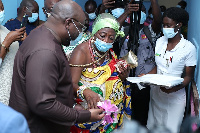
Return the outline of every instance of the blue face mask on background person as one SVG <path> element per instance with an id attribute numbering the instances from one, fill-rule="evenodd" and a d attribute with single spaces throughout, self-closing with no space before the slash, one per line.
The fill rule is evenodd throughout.
<path id="1" fill-rule="evenodd" d="M 111 11 L 113 16 L 116 18 L 118 18 L 123 14 L 125 10 L 122 8 L 117 8 Z"/>
<path id="2" fill-rule="evenodd" d="M 141 15 L 140 24 L 144 24 L 144 23 L 146 20 L 146 14 L 145 13 L 141 11 Z M 133 15 L 133 22 L 134 20 L 134 13 Z"/>
<path id="3" fill-rule="evenodd" d="M 34 23 L 38 18 L 39 14 L 37 13 L 32 13 L 32 17 L 28 17 L 28 19 L 30 23 Z"/>
<path id="4" fill-rule="evenodd" d="M 94 43 L 97 49 L 101 52 L 105 52 L 109 50 L 109 49 L 113 47 L 113 44 L 112 46 L 113 43 L 107 43 L 97 38 L 96 39 Z"/>
<path id="5" fill-rule="evenodd" d="M 83 33 L 82 31 L 75 40 L 71 40 L 70 42 L 70 46 L 74 46 L 78 44 L 78 42 L 82 39 Z"/>
<path id="6" fill-rule="evenodd" d="M 175 7 L 182 8 L 180 7 L 182 6 L 178 5 Z"/>
<path id="7" fill-rule="evenodd" d="M 4 11 L 1 11 L 0 14 L 0 24 L 2 24 L 2 22 L 3 22 L 5 18 L 5 14 Z"/>
<path id="8" fill-rule="evenodd" d="M 88 15 L 90 20 L 93 20 L 97 17 L 95 12 L 93 13 L 89 13 Z"/>
<path id="9" fill-rule="evenodd" d="M 163 28 L 163 33 L 165 37 L 169 38 L 173 38 L 178 34 L 178 30 L 177 32 L 173 31 L 176 29 L 174 28 Z"/>

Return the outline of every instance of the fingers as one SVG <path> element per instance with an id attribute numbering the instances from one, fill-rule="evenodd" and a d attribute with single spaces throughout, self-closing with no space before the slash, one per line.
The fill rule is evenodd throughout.
<path id="1" fill-rule="evenodd" d="M 130 4 L 129 2 L 128 6 L 128 10 L 131 12 L 140 10 L 139 9 L 139 4 Z"/>
<path id="2" fill-rule="evenodd" d="M 138 75 L 138 77 L 141 77 L 145 75 L 143 72 L 142 74 Z"/>
<path id="3" fill-rule="evenodd" d="M 22 36 L 21 34 L 21 41 L 24 41 L 26 39 L 27 35 L 26 31 Z"/>
<path id="4" fill-rule="evenodd" d="M 98 109 L 97 104 L 98 101 L 99 103 L 100 99 L 101 98 L 87 98 L 88 100 L 87 99 L 88 104 L 88 108 L 91 109 Z"/>
<path id="5" fill-rule="evenodd" d="M 100 119 L 101 119 L 107 114 L 103 113 L 99 115 Z"/>

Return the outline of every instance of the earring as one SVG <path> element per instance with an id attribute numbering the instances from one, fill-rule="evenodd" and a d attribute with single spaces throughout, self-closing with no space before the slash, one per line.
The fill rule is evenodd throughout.
<path id="1" fill-rule="evenodd" d="M 91 39 L 91 43 L 94 43 L 94 35 Z"/>

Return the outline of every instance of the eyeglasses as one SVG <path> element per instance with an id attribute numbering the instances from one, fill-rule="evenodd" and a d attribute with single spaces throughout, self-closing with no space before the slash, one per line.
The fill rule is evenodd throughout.
<path id="1" fill-rule="evenodd" d="M 72 23 L 75 25 L 76 29 L 80 32 L 77 26 L 76 25 L 73 20 L 74 20 L 79 23 L 82 27 L 82 31 L 81 32 L 84 32 L 87 28 L 85 25 L 78 21 L 74 19 L 72 19 Z"/>

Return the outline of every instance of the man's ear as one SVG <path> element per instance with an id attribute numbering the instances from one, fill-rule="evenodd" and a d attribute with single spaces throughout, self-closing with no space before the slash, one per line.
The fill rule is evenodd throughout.
<path id="1" fill-rule="evenodd" d="M 26 6 L 25 5 L 22 9 L 25 14 L 27 14 L 27 10 L 28 10 Z"/>
<path id="2" fill-rule="evenodd" d="M 65 21 L 65 26 L 68 30 L 69 27 L 72 23 L 72 19 L 71 18 L 67 18 Z"/>

